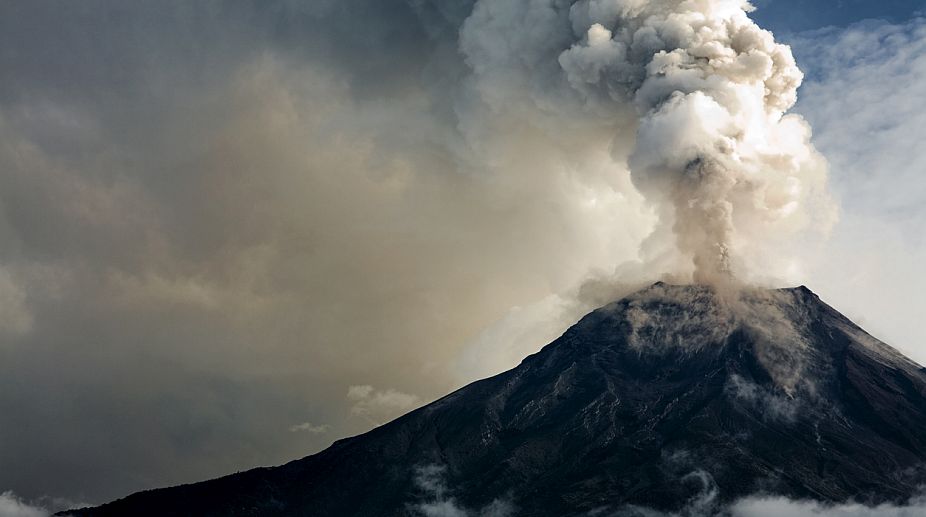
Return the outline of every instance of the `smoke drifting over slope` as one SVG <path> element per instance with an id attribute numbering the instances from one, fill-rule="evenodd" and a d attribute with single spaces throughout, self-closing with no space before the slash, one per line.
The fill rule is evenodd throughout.
<path id="1" fill-rule="evenodd" d="M 461 34 L 462 49 L 472 67 L 476 89 L 490 107 L 522 104 L 525 91 L 535 110 L 553 117 L 554 125 L 610 132 L 614 175 L 627 163 L 633 184 L 659 216 L 653 239 L 674 233 L 675 263 L 667 272 L 702 282 L 738 271 L 748 277 L 760 251 L 765 256 L 781 243 L 775 237 L 790 236 L 814 219 L 824 230 L 833 217 L 825 193 L 826 163 L 810 143 L 810 129 L 798 115 L 784 115 L 793 106 L 802 77 L 788 47 L 781 45 L 748 18 L 749 3 L 739 0 L 588 0 L 553 3 L 510 0 L 477 3 Z"/>

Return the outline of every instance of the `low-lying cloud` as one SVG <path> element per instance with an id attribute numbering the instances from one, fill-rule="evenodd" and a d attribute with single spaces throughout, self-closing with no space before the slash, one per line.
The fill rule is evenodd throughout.
<path id="1" fill-rule="evenodd" d="M 394 389 L 378 390 L 368 385 L 349 386 L 346 398 L 352 403 L 351 410 L 352 414 L 366 419 L 375 425 L 380 425 L 421 405 L 422 401 L 418 396 L 400 392 Z"/>
<path id="2" fill-rule="evenodd" d="M 714 508 L 706 510 L 701 506 L 692 506 L 677 512 L 667 513 L 645 508 L 626 508 L 614 513 L 601 512 L 593 514 L 601 516 L 612 515 L 616 517 L 919 517 L 926 514 L 926 500 L 916 499 L 902 505 L 886 504 L 871 506 L 858 503 L 831 504 L 812 501 L 796 500 L 773 496 L 752 496 L 738 501 L 721 509 Z"/>
<path id="3" fill-rule="evenodd" d="M 32 505 L 22 500 L 10 491 L 0 493 L 0 517 L 48 517 L 51 513 L 44 508 Z"/>
<path id="4" fill-rule="evenodd" d="M 827 504 L 809 501 L 796 501 L 778 497 L 754 497 L 742 500 L 731 506 L 729 510 L 731 517 L 882 517 L 913 517 L 926 515 L 926 500 L 921 498 L 913 500 L 905 505 L 898 505 L 884 504 L 876 506 L 868 506 L 856 503 L 844 504 Z"/>
<path id="5" fill-rule="evenodd" d="M 446 485 L 446 467 L 439 465 L 425 465 L 417 468 L 414 474 L 415 485 L 421 490 L 422 502 L 412 505 L 412 509 L 416 514 L 425 517 L 513 517 L 517 515 L 515 507 L 509 502 L 503 499 L 494 500 L 480 510 L 472 510 L 461 506 L 453 496 L 453 491 Z"/>
<path id="6" fill-rule="evenodd" d="M 294 425 L 289 428 L 290 432 L 304 432 L 312 434 L 320 434 L 327 433 L 330 429 L 330 425 L 326 424 L 320 424 L 316 425 L 309 422 L 306 422 Z"/>
<path id="7" fill-rule="evenodd" d="M 854 502 L 837 503 L 795 499 L 761 493 L 742 498 L 732 503 L 721 503 L 720 493 L 716 484 L 710 474 L 702 470 L 695 470 L 680 479 L 681 483 L 692 483 L 700 489 L 683 508 L 674 512 L 665 512 L 646 507 L 630 505 L 614 509 L 605 507 L 589 512 L 588 516 L 605 517 L 915 517 L 926 515 L 926 497 L 918 496 L 902 504 L 887 503 L 876 505 L 870 505 Z"/>

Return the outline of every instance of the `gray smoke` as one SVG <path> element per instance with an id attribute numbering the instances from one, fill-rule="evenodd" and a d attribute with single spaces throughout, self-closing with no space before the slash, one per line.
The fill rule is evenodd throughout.
<path id="1" fill-rule="evenodd" d="M 671 264 L 661 271 L 701 283 L 734 274 L 749 278 L 760 261 L 767 273 L 771 249 L 812 222 L 824 229 L 835 217 L 825 192 L 826 164 L 810 143 L 810 128 L 799 116 L 785 114 L 794 104 L 802 76 L 787 46 L 779 44 L 746 16 L 751 7 L 745 0 L 581 0 L 577 2 L 535 2 L 524 0 L 478 2 L 461 32 L 461 47 L 472 70 L 473 87 L 491 112 L 529 110 L 531 119 L 547 131 L 564 130 L 572 134 L 590 133 L 599 146 L 610 145 L 610 162 L 605 165 L 615 176 L 629 172 L 633 185 L 659 217 L 651 240 L 674 234 Z M 778 274 L 788 268 L 779 262 Z"/>

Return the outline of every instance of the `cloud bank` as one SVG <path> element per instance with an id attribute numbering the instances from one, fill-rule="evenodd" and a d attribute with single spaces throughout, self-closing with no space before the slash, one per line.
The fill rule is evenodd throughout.
<path id="1" fill-rule="evenodd" d="M 612 515 L 623 517 L 914 517 L 926 514 L 926 502 L 921 499 L 912 500 L 907 505 L 898 505 L 884 504 L 876 506 L 868 506 L 858 503 L 836 504 L 828 504 L 812 501 L 791 500 L 786 498 L 767 496 L 752 496 L 738 501 L 722 509 L 711 508 L 705 509 L 703 505 L 694 504 L 678 513 L 666 513 L 644 508 L 625 508 Z M 606 511 L 594 515 L 609 515 Z"/>
<path id="2" fill-rule="evenodd" d="M 730 513 L 732 517 L 811 517 L 815 516 L 824 517 L 912 517 L 926 513 L 926 502 L 921 499 L 913 500 L 907 505 L 880 505 L 874 507 L 856 504 L 828 505 L 816 502 L 806 501 L 793 501 L 782 498 L 770 497 L 764 498 L 756 497 L 740 501 L 731 506 Z"/>
<path id="3" fill-rule="evenodd" d="M 784 497 L 764 494 L 757 494 L 726 504 L 721 503 L 717 486 L 710 474 L 702 470 L 695 470 L 682 478 L 679 482 L 692 483 L 701 487 L 700 492 L 696 495 L 682 508 L 676 512 L 664 512 L 645 507 L 631 505 L 622 507 L 615 510 L 605 507 L 590 512 L 588 516 L 609 517 L 911 517 L 923 515 L 926 510 L 926 500 L 922 497 L 915 497 L 904 504 L 882 504 L 874 506 L 853 502 L 838 504 L 807 500 L 797 500 Z"/>
<path id="4" fill-rule="evenodd" d="M 14 493 L 7 491 L 0 494 L 0 517 L 47 517 L 51 514 L 46 509 L 31 505 L 18 498 Z"/>

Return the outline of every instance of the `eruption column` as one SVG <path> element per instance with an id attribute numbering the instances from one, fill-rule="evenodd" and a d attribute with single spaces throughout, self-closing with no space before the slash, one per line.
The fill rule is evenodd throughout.
<path id="1" fill-rule="evenodd" d="M 569 7 L 569 18 L 578 41 L 557 57 L 570 85 L 589 98 L 607 99 L 602 106 L 632 103 L 639 117 L 635 144 L 628 160 L 634 184 L 656 208 L 662 227 L 672 230 L 678 250 L 691 264 L 693 281 L 706 282 L 733 274 L 738 248 L 746 241 L 762 239 L 765 233 L 787 226 L 792 231 L 802 224 L 800 215 L 811 191 L 825 181 L 826 165 L 810 143 L 810 129 L 799 116 L 784 114 L 793 106 L 802 76 L 788 47 L 775 42 L 771 33 L 760 28 L 746 15 L 752 6 L 741 0 L 580 0 Z"/>

